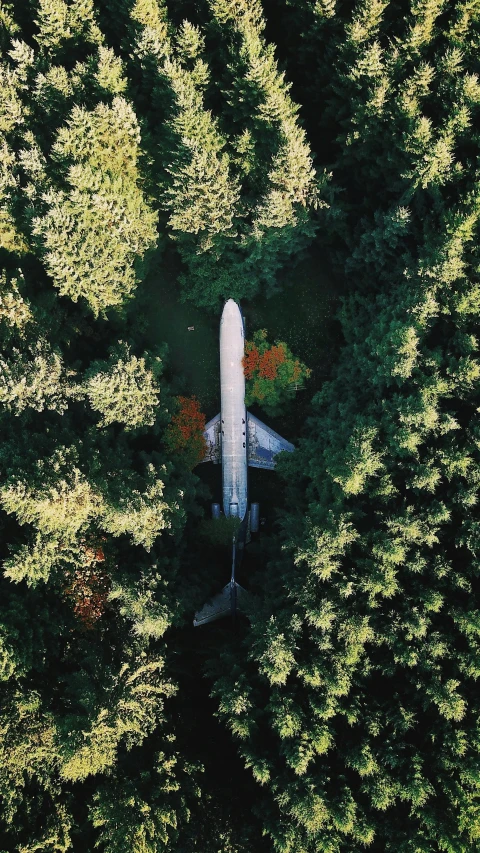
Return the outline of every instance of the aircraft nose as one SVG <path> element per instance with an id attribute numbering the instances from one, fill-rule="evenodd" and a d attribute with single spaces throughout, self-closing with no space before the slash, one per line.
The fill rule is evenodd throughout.
<path id="1" fill-rule="evenodd" d="M 231 318 L 240 316 L 240 310 L 238 304 L 232 299 L 228 299 L 225 303 L 223 311 L 222 318 Z"/>

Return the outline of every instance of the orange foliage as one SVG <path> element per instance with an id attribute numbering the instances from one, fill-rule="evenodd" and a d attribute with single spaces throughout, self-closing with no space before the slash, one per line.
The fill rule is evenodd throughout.
<path id="1" fill-rule="evenodd" d="M 111 579 L 106 571 L 97 565 L 106 560 L 102 546 L 96 545 L 84 545 L 83 547 L 84 555 L 84 563 L 73 571 L 66 574 L 69 582 L 64 591 L 74 602 L 73 611 L 86 629 L 92 629 L 104 613 L 106 608 L 108 595 L 111 587 Z"/>
<path id="2" fill-rule="evenodd" d="M 244 373 L 246 381 L 246 401 L 247 407 L 255 402 L 260 403 L 266 411 L 278 414 L 282 404 L 287 399 L 290 392 L 298 390 L 298 386 L 310 375 L 311 371 L 298 359 L 294 357 L 286 343 L 278 340 L 273 345 L 269 344 L 267 330 L 262 329 L 255 332 L 251 341 L 246 341 L 243 362 Z"/>
<path id="3" fill-rule="evenodd" d="M 244 372 L 246 379 L 251 379 L 254 373 L 259 369 L 260 359 L 260 353 L 255 343 L 247 341 L 245 345 L 245 352 L 243 362 Z"/>
<path id="4" fill-rule="evenodd" d="M 260 358 L 259 371 L 260 377 L 272 380 L 277 377 L 278 369 L 279 365 L 286 361 L 285 344 L 281 343 L 280 344 L 271 346 Z"/>
<path id="5" fill-rule="evenodd" d="M 179 405 L 179 410 L 172 418 L 166 433 L 166 443 L 172 451 L 186 453 L 193 467 L 204 458 L 206 450 L 206 442 L 203 434 L 205 427 L 206 420 L 205 416 L 201 411 L 199 402 L 195 396 L 189 397 L 178 396 L 177 400 Z"/>
<path id="6" fill-rule="evenodd" d="M 90 562 L 101 562 L 105 561 L 105 556 L 102 548 L 100 547 L 94 548 L 86 545 L 84 549 L 86 558 Z"/>
<path id="7" fill-rule="evenodd" d="M 286 346 L 281 342 L 270 347 L 266 346 L 264 350 L 260 351 L 256 343 L 248 340 L 245 345 L 245 354 L 243 360 L 244 373 L 247 380 L 254 378 L 254 375 L 257 371 L 261 378 L 273 380 L 277 377 L 278 367 L 287 360 Z"/>
<path id="8" fill-rule="evenodd" d="M 294 361 L 294 364 L 292 376 L 292 381 L 296 382 L 297 381 L 299 380 L 302 374 L 301 365 L 298 359 Z"/>

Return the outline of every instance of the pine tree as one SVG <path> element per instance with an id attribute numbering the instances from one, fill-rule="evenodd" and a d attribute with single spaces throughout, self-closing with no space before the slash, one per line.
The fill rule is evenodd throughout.
<path id="1" fill-rule="evenodd" d="M 115 536 L 130 534 L 134 544 L 143 546 L 146 550 L 150 550 L 158 536 L 165 530 L 169 530 L 179 522 L 182 512 L 179 504 L 174 500 L 166 500 L 164 495 L 165 489 L 165 482 L 158 475 L 154 465 L 149 463 L 143 484 L 143 488 L 135 488 L 133 484 L 122 484 L 121 493 L 113 495 L 105 515 L 104 526 L 107 531 Z"/>
<path id="2" fill-rule="evenodd" d="M 157 380 L 160 370 L 160 358 L 153 361 L 151 369 L 147 365 L 146 357 L 138 358 L 131 354 L 129 346 L 122 341 L 112 350 L 108 361 L 94 363 L 85 374 L 83 385 L 91 407 L 102 415 L 98 425 L 104 427 L 114 423 L 121 423 L 128 429 L 134 429 L 141 426 L 151 426 L 155 423 L 156 412 L 159 402 L 159 389 Z"/>
<path id="3" fill-rule="evenodd" d="M 56 55 L 60 52 L 65 53 L 80 41 L 95 44 L 101 44 L 103 40 L 101 32 L 97 24 L 93 0 L 72 0 L 68 3 L 63 0 L 37 0 L 37 15 L 35 21 L 38 31 L 35 37 L 40 49 L 48 56 Z"/>
<path id="4" fill-rule="evenodd" d="M 0 247 L 8 252 L 22 256 L 28 249 L 25 239 L 19 231 L 12 208 L 18 194 L 18 178 L 15 172 L 15 156 L 8 146 L 4 138 L 1 143 L 0 190 Z"/>
<path id="5" fill-rule="evenodd" d="M 0 721 L 1 730 L 0 747 L 1 754 L 0 773 L 0 789 L 2 796 L 2 818 L 8 829 L 23 828 L 26 822 L 27 831 L 32 829 L 25 820 L 23 804 L 27 780 L 35 780 L 45 804 L 49 803 L 50 810 L 47 833 L 57 834 L 57 841 L 63 834 L 63 841 L 67 843 L 71 824 L 58 796 L 58 785 L 54 780 L 58 765 L 58 754 L 55 741 L 56 731 L 52 715 L 44 711 L 39 693 L 29 690 L 20 692 L 16 691 L 3 697 Z M 38 816 L 38 802 L 32 802 L 31 818 Z M 16 837 L 10 835 L 10 842 Z"/>
<path id="6" fill-rule="evenodd" d="M 4 486 L 2 490 L 2 504 L 6 512 L 15 514 L 21 524 L 35 524 L 39 532 L 47 536 L 52 534 L 68 538 L 73 537 L 96 516 L 103 511 L 104 501 L 98 490 L 90 484 L 78 465 L 78 453 L 75 447 L 59 447 L 50 458 L 38 460 L 34 471 L 27 473 Z"/>
<path id="7" fill-rule="evenodd" d="M 76 734 L 77 745 L 74 739 L 65 744 L 61 772 L 62 778 L 74 781 L 80 781 L 91 775 L 103 772 L 114 765 L 118 748 L 121 742 L 129 750 L 140 744 L 161 720 L 164 701 L 176 691 L 170 681 L 161 679 L 160 673 L 163 668 L 163 661 L 159 659 L 148 659 L 144 651 L 138 661 L 134 659 L 123 664 L 108 688 L 108 703 L 99 709 L 92 720 L 90 729 Z"/>
<path id="8" fill-rule="evenodd" d="M 105 313 L 108 308 L 120 306 L 133 294 L 138 276 L 138 263 L 148 249 L 156 244 L 156 214 L 147 202 L 139 186 L 140 178 L 137 165 L 140 139 L 138 124 L 131 106 L 122 97 L 115 97 L 111 107 L 101 104 L 91 112 L 75 106 L 66 125 L 60 131 L 52 152 L 68 186 L 68 191 L 52 187 L 46 195 L 47 207 L 45 214 L 34 219 L 33 229 L 42 251 L 46 268 L 59 292 L 76 301 L 81 297 L 86 300 L 95 316 Z"/>
<path id="9" fill-rule="evenodd" d="M 170 38 L 163 10 L 161 20 L 135 6 L 131 17 L 145 26 L 137 38 L 136 54 L 142 66 L 144 85 L 152 90 L 152 97 L 167 119 L 161 126 L 152 115 L 152 130 L 158 142 L 161 164 L 169 163 L 162 184 L 169 228 L 189 273 L 181 277 L 185 297 L 204 307 L 217 307 L 221 298 L 249 298 L 263 285 L 275 290 L 275 273 L 283 263 L 309 243 L 315 231 L 311 214 L 317 198 L 317 184 L 306 136 L 296 120 L 297 107 L 290 99 L 284 77 L 277 69 L 273 46 L 266 44 L 261 35 L 264 24 L 257 11 L 213 5 L 214 33 L 227 43 L 228 50 L 219 53 L 228 64 L 227 75 L 235 81 L 225 95 L 228 104 L 217 119 L 206 106 L 211 86 L 208 66 L 204 59 L 204 33 L 187 21 L 180 26 L 175 38 Z M 221 131 L 227 117 L 238 122 L 239 133 L 232 138 L 231 121 L 226 134 Z"/>
<path id="10" fill-rule="evenodd" d="M 29 348 L 26 355 L 15 347 L 11 349 L 8 361 L 0 358 L 0 404 L 16 414 L 20 414 L 28 407 L 40 412 L 45 408 L 61 413 L 67 408 L 69 385 L 61 356 L 50 348 L 46 341 L 39 340 L 34 347 Z"/>
<path id="11" fill-rule="evenodd" d="M 18 270 L 17 275 L 13 276 L 3 272 L 0 278 L 0 332 L 7 341 L 14 332 L 22 338 L 26 328 L 33 320 L 33 314 L 31 306 L 26 298 L 21 294 L 24 287 L 24 279 L 21 270 Z"/>
<path id="12" fill-rule="evenodd" d="M 289 259 L 310 243 L 316 231 L 311 212 L 318 202 L 318 187 L 310 151 L 305 132 L 299 125 L 297 117 L 298 107 L 290 97 L 284 73 L 278 71 L 273 45 L 266 43 L 263 37 L 264 22 L 259 4 L 248 4 L 240 0 L 231 5 L 219 0 L 212 0 L 210 6 L 218 36 L 227 39 L 231 85 L 226 94 L 229 107 L 227 115 L 240 124 L 236 149 L 243 180 L 242 187 L 251 227 L 242 229 L 242 243 L 246 255 L 245 264 L 270 291 L 275 289 L 275 273 Z M 243 150 L 244 158 L 238 156 Z"/>
<path id="13" fill-rule="evenodd" d="M 2 437 L 0 475 L 0 523 L 1 535 L 0 678 L 4 685 L 0 702 L 0 846 L 15 851 L 69 851 L 76 844 L 108 843 L 119 793 L 108 775 L 136 792 L 137 812 L 122 801 L 124 819 L 143 821 L 143 803 L 150 804 L 159 842 L 189 818 L 186 802 L 196 800 L 195 773 L 178 761 L 169 706 L 175 691 L 163 639 L 173 620 L 182 622 L 182 610 L 175 581 L 181 552 L 180 533 L 194 493 L 194 478 L 161 448 L 169 396 L 166 379 L 162 380 L 162 407 L 159 402 L 160 359 L 146 350 L 143 319 L 127 312 L 110 323 L 90 318 L 122 305 L 144 273 L 142 258 L 157 242 L 156 215 L 143 179 L 145 142 L 140 136 L 140 123 L 126 97 L 126 67 L 99 29 L 99 5 L 88 2 L 39 2 L 29 19 L 24 9 L 0 6 L 0 37 L 4 48 L 1 72 L 3 83 L 0 110 L 2 165 L 0 170 L 2 274 L 0 278 L 0 384 Z M 151 774 L 157 785 L 144 793 L 145 781 L 136 759 L 148 764 L 153 738 L 170 746 L 156 749 Z M 94 807 L 94 792 L 99 809 L 105 803 L 102 823 L 84 808 L 77 814 L 76 801 Z M 134 760 L 130 775 L 119 765 Z M 130 432 L 142 427 L 142 444 Z"/>
<path id="14" fill-rule="evenodd" d="M 203 91 L 207 68 L 202 64 L 203 79 L 199 78 L 197 62 L 191 72 L 174 60 L 167 59 L 163 68 L 175 100 L 174 114 L 169 125 L 176 143 L 173 164 L 168 168 L 169 178 L 165 190 L 165 204 L 169 212 L 168 223 L 183 259 L 188 264 L 190 275 L 184 282 L 188 294 L 197 304 L 216 305 L 220 296 L 229 294 L 229 288 L 235 288 L 235 279 L 229 286 L 222 274 L 222 266 L 229 265 L 228 257 L 235 249 L 234 243 L 237 233 L 239 190 L 237 183 L 230 174 L 229 157 L 224 150 L 225 141 L 219 133 L 217 122 L 203 104 Z"/>
<path id="15" fill-rule="evenodd" d="M 93 826 L 99 830 L 98 842 L 105 844 L 105 850 L 111 853 L 118 851 L 145 851 L 145 853 L 168 850 L 178 837 L 179 823 L 188 819 L 188 813 L 182 794 L 181 783 L 188 788 L 188 770 L 179 778 L 179 764 L 182 764 L 181 757 L 173 751 L 173 736 L 168 735 L 165 739 L 166 752 L 161 752 L 155 756 L 150 770 L 144 772 L 142 791 L 127 778 L 115 778 L 115 785 L 106 782 L 96 791 L 90 813 Z"/>

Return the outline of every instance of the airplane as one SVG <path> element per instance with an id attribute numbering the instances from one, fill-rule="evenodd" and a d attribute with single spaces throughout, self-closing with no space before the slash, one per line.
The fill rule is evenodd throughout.
<path id="1" fill-rule="evenodd" d="M 203 625 L 230 614 L 234 617 L 239 603 L 248 595 L 235 579 L 235 572 L 240 560 L 249 532 L 258 532 L 259 516 L 259 503 L 248 504 L 248 466 L 267 469 L 274 469 L 276 455 L 282 451 L 293 452 L 294 446 L 247 411 L 245 405 L 245 378 L 243 364 L 245 336 L 243 317 L 239 306 L 233 299 L 229 299 L 224 306 L 220 324 L 220 362 L 221 412 L 207 423 L 204 432 L 207 448 L 203 462 L 211 461 L 222 466 L 223 511 L 225 516 L 239 519 L 240 525 L 232 540 L 232 562 L 230 582 L 195 614 L 194 627 Z M 220 518 L 220 504 L 213 503 L 212 514 L 214 518 Z"/>

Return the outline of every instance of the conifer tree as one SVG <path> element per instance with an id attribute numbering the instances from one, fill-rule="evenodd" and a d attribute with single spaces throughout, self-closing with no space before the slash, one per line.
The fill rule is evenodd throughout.
<path id="1" fill-rule="evenodd" d="M 38 31 L 35 38 L 42 52 L 50 56 L 57 55 L 60 51 L 65 54 L 67 50 L 73 50 L 79 41 L 94 44 L 102 44 L 103 37 L 97 23 L 93 0 L 71 0 L 67 2 L 63 0 L 36 0 L 37 14 L 35 21 Z"/>
<path id="2" fill-rule="evenodd" d="M 155 421 L 156 411 L 159 404 L 159 388 L 156 380 L 160 371 L 160 359 L 153 360 L 152 369 L 147 368 L 146 357 L 138 358 L 131 354 L 129 346 L 122 341 L 111 352 L 108 362 L 96 362 L 86 372 L 83 385 L 91 407 L 102 414 L 98 426 L 107 426 L 113 423 L 122 423 L 128 430 L 141 426 L 152 426 Z"/>
<path id="3" fill-rule="evenodd" d="M 225 142 L 220 135 L 216 122 L 209 111 L 204 108 L 202 95 L 203 81 L 199 83 L 195 68 L 191 73 L 174 60 L 166 60 L 163 69 L 174 95 L 176 108 L 170 126 L 178 142 L 174 163 L 169 168 L 170 180 L 166 188 L 166 200 L 170 214 L 168 222 L 183 257 L 189 265 L 191 279 L 188 283 L 190 295 L 199 304 L 212 304 L 212 295 L 207 291 L 204 296 L 201 291 L 208 287 L 207 280 L 209 275 L 220 281 L 215 287 L 215 280 L 209 287 L 216 302 L 227 284 L 213 268 L 212 259 L 216 258 L 221 270 L 236 233 L 235 221 L 239 196 L 238 187 L 230 175 L 228 155 L 223 151 Z"/>
<path id="4" fill-rule="evenodd" d="M 169 215 L 168 224 L 188 273 L 181 278 L 185 295 L 199 305 L 216 307 L 222 297 L 242 298 L 251 296 L 263 285 L 275 290 L 274 275 L 281 265 L 310 242 L 314 233 L 312 211 L 317 199 L 317 184 L 306 136 L 295 117 L 298 109 L 290 99 L 284 77 L 277 69 L 273 47 L 266 44 L 261 35 L 264 25 L 259 13 L 242 6 L 226 9 L 220 4 L 211 5 L 217 34 L 228 44 L 222 55 L 235 82 L 225 96 L 229 106 L 217 119 L 205 105 L 211 88 L 208 67 L 203 57 L 204 37 L 200 29 L 184 21 L 174 39 L 170 38 L 162 7 L 161 19 L 135 4 L 131 17 L 145 26 L 137 38 L 136 53 L 155 99 L 167 119 L 162 128 L 154 121 L 161 161 L 169 163 L 163 179 L 164 206 Z M 221 129 L 232 116 L 238 121 L 238 134 L 232 137 L 231 125 L 225 134 Z M 250 121 L 251 106 L 255 117 Z"/>
<path id="5" fill-rule="evenodd" d="M 19 255 L 23 255 L 27 249 L 27 245 L 23 236 L 19 231 L 12 208 L 13 209 L 18 192 L 18 178 L 15 172 L 15 156 L 9 147 L 5 139 L 1 140 L 0 191 L 0 247 L 9 252 Z"/>
<path id="6" fill-rule="evenodd" d="M 65 745 L 61 773 L 63 778 L 74 781 L 81 781 L 89 776 L 103 772 L 114 765 L 117 751 L 121 742 L 129 750 L 140 743 L 158 724 L 165 699 L 172 695 L 174 691 L 173 685 L 159 676 L 164 664 L 161 659 L 149 659 L 143 651 L 137 660 L 133 659 L 122 664 L 118 673 L 107 687 L 108 700 L 103 707 L 99 708 L 91 722 L 91 727 L 83 732 L 78 732 L 75 744 L 75 738 L 70 739 Z"/>
<path id="7" fill-rule="evenodd" d="M 199 29 L 186 22 L 180 27 L 174 45 L 169 37 L 165 16 L 158 18 L 136 4 L 131 17 L 145 25 L 137 39 L 137 54 L 142 63 L 145 78 L 151 79 L 153 65 L 153 97 L 163 109 L 166 120 L 163 127 L 155 127 L 161 157 L 163 205 L 168 214 L 168 224 L 181 256 L 188 269 L 188 277 L 182 279 L 186 295 L 200 305 L 215 306 L 223 295 L 241 296 L 247 286 L 247 280 L 239 265 L 235 268 L 239 189 L 236 180 L 230 175 L 230 161 L 225 149 L 226 141 L 220 133 L 216 119 L 205 106 L 204 95 L 209 77 L 208 67 L 202 57 L 203 37 Z"/>
<path id="8" fill-rule="evenodd" d="M 121 494 L 112 495 L 110 504 L 106 511 L 104 524 L 106 530 L 116 536 L 124 534 L 130 534 L 135 545 L 143 545 L 146 550 L 150 550 L 158 536 L 165 530 L 170 530 L 173 524 L 177 524 L 182 514 L 181 506 L 174 500 L 166 501 L 165 496 L 165 481 L 159 477 L 154 465 L 149 463 L 141 488 L 135 488 L 133 484 L 122 484 Z M 166 472 L 165 465 L 162 473 Z"/>
<path id="9" fill-rule="evenodd" d="M 179 784 L 174 773 L 176 761 L 174 756 L 166 763 L 165 754 L 160 754 L 156 765 L 148 775 L 149 787 L 140 795 L 137 785 L 132 784 L 128 779 L 115 779 L 115 785 L 105 783 L 95 794 L 94 804 L 91 808 L 91 818 L 93 826 L 99 830 L 98 839 L 108 853 L 117 853 L 135 851 L 144 851 L 150 853 L 169 849 L 173 839 L 177 836 L 177 812 L 168 801 L 176 794 Z"/>
<path id="10" fill-rule="evenodd" d="M 10 350 L 10 358 L 7 360 L 0 358 L 0 403 L 8 409 L 18 415 L 28 407 L 40 412 L 45 408 L 61 413 L 68 407 L 68 381 L 61 357 L 58 353 L 53 352 L 45 341 L 38 340 L 34 347 L 28 348 L 26 356 L 15 347 Z"/>
<path id="11" fill-rule="evenodd" d="M 395 295 L 378 296 L 375 312 L 367 300 L 354 297 L 343 321 L 351 339 L 340 361 L 338 377 L 319 394 L 301 450 L 284 462 L 292 507 L 303 499 L 295 484 L 304 470 L 310 471 L 305 498 L 307 519 L 293 513 L 284 517 L 284 558 L 273 562 L 264 580 L 265 601 L 251 614 L 252 624 L 245 641 L 245 655 L 255 662 L 256 674 L 237 656 L 225 657 L 225 669 L 215 685 L 221 712 L 238 741 L 247 766 L 271 794 L 267 827 L 277 850 L 360 849 L 362 844 L 375 843 L 387 850 L 435 849 L 438 842 L 467 850 L 477 836 L 478 824 L 472 806 L 478 792 L 475 780 L 461 770 L 479 762 L 475 723 L 475 680 L 478 669 L 476 638 L 468 629 L 478 568 L 472 531 L 472 499 L 478 488 L 478 451 L 474 441 L 475 381 L 479 367 L 474 353 L 457 350 L 460 340 L 454 326 L 439 346 L 432 334 L 439 315 L 455 317 L 445 279 L 451 276 L 452 237 L 444 232 L 444 246 L 437 245 L 436 282 L 426 286 L 425 259 Z M 451 368 L 460 356 L 468 362 L 466 383 Z M 410 316 L 415 322 L 399 336 L 397 316 Z M 411 811 L 407 822 L 402 807 L 405 802 Z M 460 251 L 468 255 L 468 235 Z"/>
<path id="12" fill-rule="evenodd" d="M 478 437 L 478 232 L 478 10 L 472 0 L 412 0 L 398 5 L 381 0 L 173 3 L 154 0 L 34 0 L 29 4 L 0 2 L 0 309 L 0 802 L 0 848 L 18 853 L 85 849 L 222 853 L 324 853 L 473 851 L 478 843 Z M 208 628 L 198 653 L 185 626 L 213 579 L 211 562 L 198 546 L 193 466 L 203 452 L 201 408 L 184 388 L 168 389 L 174 368 L 167 364 L 160 383 L 160 363 L 146 343 L 139 302 L 132 301 L 157 241 L 157 209 L 182 263 L 182 294 L 205 308 L 275 290 L 277 272 L 317 236 L 350 285 L 340 315 L 343 338 L 338 362 L 316 398 L 295 452 L 277 460 L 285 485 L 285 508 L 261 552 L 248 615 L 230 642 L 223 626 Z M 217 729 L 196 671 L 208 656 L 219 716 L 229 731 Z M 230 731 L 243 765 L 228 751 Z M 328 194 L 331 207 L 315 219 Z M 314 172 L 312 145 L 322 178 Z"/>
<path id="13" fill-rule="evenodd" d="M 271 289 L 275 289 L 274 277 L 277 270 L 311 241 L 315 233 L 312 212 L 318 201 L 318 188 L 310 151 L 305 132 L 299 125 L 297 117 L 298 109 L 290 97 L 284 73 L 278 71 L 273 45 L 266 43 L 262 34 L 265 26 L 260 4 L 245 3 L 241 0 L 230 5 L 220 0 L 212 0 L 210 6 L 218 37 L 226 38 L 231 82 L 226 94 L 229 107 L 227 115 L 240 124 L 236 155 L 244 179 L 242 187 L 251 227 L 242 231 L 246 267 Z M 239 156 L 243 150 L 245 159 Z"/>
<path id="14" fill-rule="evenodd" d="M 16 275 L 9 275 L 3 271 L 0 277 L 0 333 L 5 343 L 15 334 L 23 340 L 26 330 L 33 320 L 32 307 L 22 293 L 24 285 L 24 279 L 21 270 L 18 270 Z"/>
<path id="15" fill-rule="evenodd" d="M 108 308 L 121 306 L 134 292 L 138 273 L 138 265 L 147 250 L 156 244 L 156 214 L 146 200 L 139 185 L 140 178 L 137 163 L 139 154 L 140 132 L 133 109 L 124 98 L 116 96 L 111 107 L 100 103 L 92 112 L 75 106 L 66 125 L 61 129 L 53 149 L 53 155 L 67 185 L 67 190 L 52 187 L 46 195 L 47 208 L 44 214 L 34 219 L 33 229 L 42 251 L 46 268 L 59 292 L 76 301 L 81 297 L 86 300 L 95 316 L 105 313 Z"/>
<path id="16" fill-rule="evenodd" d="M 0 743 L 0 788 L 2 799 L 2 817 L 9 845 L 15 844 L 20 829 L 33 841 L 31 849 L 35 849 L 35 843 L 51 843 L 51 849 L 68 849 L 70 842 L 71 819 L 59 795 L 59 786 L 55 779 L 58 768 L 58 754 L 55 741 L 56 731 L 52 715 L 44 710 L 39 693 L 31 690 L 17 691 L 3 694 L 0 721 L 1 732 Z M 31 800 L 29 809 L 23 808 L 27 785 L 33 781 L 41 796 Z M 40 818 L 42 806 L 46 810 L 42 820 L 44 836 L 42 840 L 34 839 L 33 824 Z"/>

